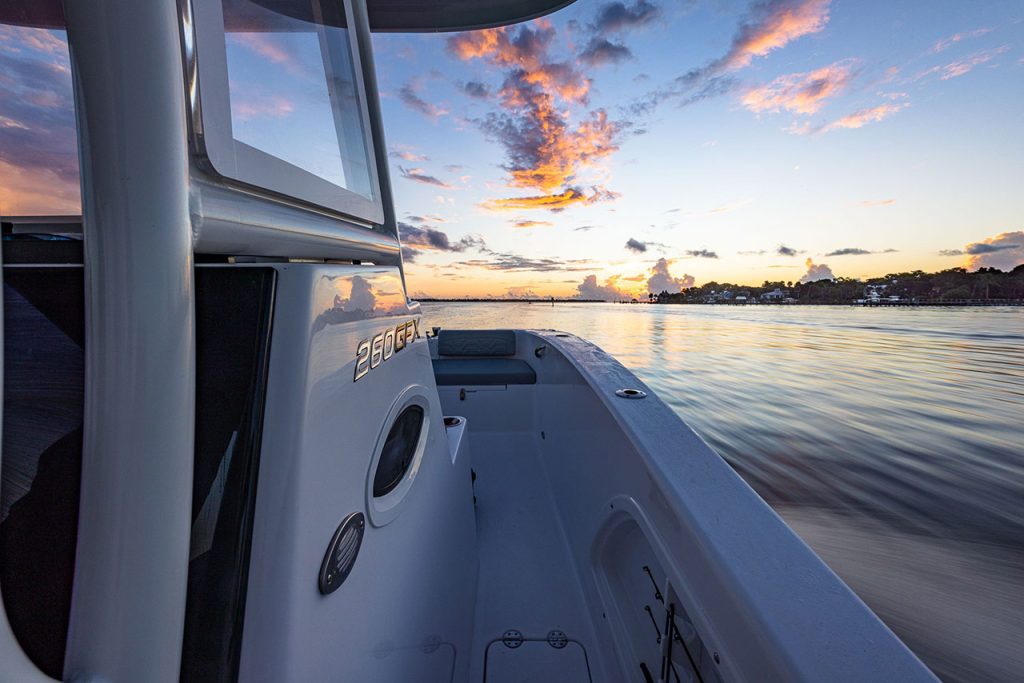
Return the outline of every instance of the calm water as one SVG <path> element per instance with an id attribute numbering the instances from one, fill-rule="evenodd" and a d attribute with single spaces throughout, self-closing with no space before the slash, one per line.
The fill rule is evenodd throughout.
<path id="1" fill-rule="evenodd" d="M 497 304 L 423 304 L 426 327 L 557 328 L 593 340 L 640 376 L 737 470 L 939 675 L 948 680 L 1024 680 L 1024 379 L 1024 309 L 874 309 L 839 307 L 735 307 L 505 303 Z"/>

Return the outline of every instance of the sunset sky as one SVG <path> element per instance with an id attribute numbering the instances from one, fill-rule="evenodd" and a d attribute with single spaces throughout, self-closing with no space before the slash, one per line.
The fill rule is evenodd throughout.
<path id="1" fill-rule="evenodd" d="M 413 296 L 574 296 L 615 299 L 716 281 L 750 284 L 839 276 L 865 278 L 898 271 L 990 266 L 1007 270 L 1024 261 L 1024 14 L 1020 0 L 756 0 L 579 0 L 562 11 L 517 27 L 456 34 L 375 34 L 374 43 L 409 290 Z M 0 214 L 78 213 L 79 194 L 69 59 L 63 33 L 0 26 Z M 233 35 L 231 85 L 235 130 L 275 144 L 312 169 L 337 151 L 337 137 L 319 135 L 332 122 L 323 77 L 286 49 L 301 36 L 285 33 Z M 303 146 L 277 136 L 277 125 L 305 135 Z"/>
<path id="2" fill-rule="evenodd" d="M 605 296 L 656 291 L 715 280 L 755 284 L 813 276 L 869 277 L 902 270 L 990 266 L 1007 269 L 1024 261 L 1024 10 L 1020 2 L 792 0 L 578 1 L 560 12 L 522 26 L 462 34 L 374 36 L 397 207 L 405 235 L 409 289 L 420 296 Z"/>

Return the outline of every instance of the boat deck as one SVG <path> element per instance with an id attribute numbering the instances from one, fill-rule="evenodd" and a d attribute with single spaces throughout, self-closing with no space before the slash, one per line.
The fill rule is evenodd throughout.
<path id="1" fill-rule="evenodd" d="M 587 617 L 582 592 L 539 454 L 537 437 L 528 432 L 478 432 L 471 434 L 472 464 L 477 476 L 475 484 L 478 547 L 480 562 L 475 636 L 471 660 L 471 681 L 562 681 L 572 683 L 599 680 L 592 625 Z M 517 631 L 524 640 L 518 647 L 509 647 L 501 640 L 507 631 Z M 548 641 L 550 632 L 557 631 L 553 643 L 563 645 L 558 635 L 565 634 L 565 646 L 553 647 Z"/>

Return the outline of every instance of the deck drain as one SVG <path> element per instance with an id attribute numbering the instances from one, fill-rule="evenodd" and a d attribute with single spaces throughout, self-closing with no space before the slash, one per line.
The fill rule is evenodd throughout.
<path id="1" fill-rule="evenodd" d="M 547 636 L 547 641 L 550 646 L 556 649 L 560 649 L 565 648 L 568 643 L 568 639 L 565 633 L 559 630 L 551 630 Z"/>
<path id="2" fill-rule="evenodd" d="M 517 630 L 512 629 L 506 631 L 503 635 L 502 641 L 505 646 L 511 649 L 517 648 L 521 646 L 524 640 L 521 632 Z"/>
<path id="3" fill-rule="evenodd" d="M 618 397 L 630 399 L 641 399 L 647 396 L 646 392 L 638 389 L 628 388 L 622 388 L 615 391 Z"/>

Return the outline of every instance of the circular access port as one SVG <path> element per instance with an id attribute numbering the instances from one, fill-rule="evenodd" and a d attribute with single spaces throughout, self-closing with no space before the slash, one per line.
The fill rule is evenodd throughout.
<path id="1" fill-rule="evenodd" d="M 641 399 L 647 396 L 646 392 L 638 389 L 628 388 L 623 388 L 616 391 L 616 395 L 622 398 L 633 399 Z"/>
<path id="2" fill-rule="evenodd" d="M 443 418 L 445 427 L 448 428 L 457 426 L 462 423 L 462 419 L 458 417 L 447 416 Z"/>
<path id="3" fill-rule="evenodd" d="M 391 427 L 382 450 L 373 481 L 373 497 L 382 497 L 396 488 L 410 467 L 416 453 L 424 420 L 424 409 L 418 405 L 410 405 L 404 409 Z"/>

